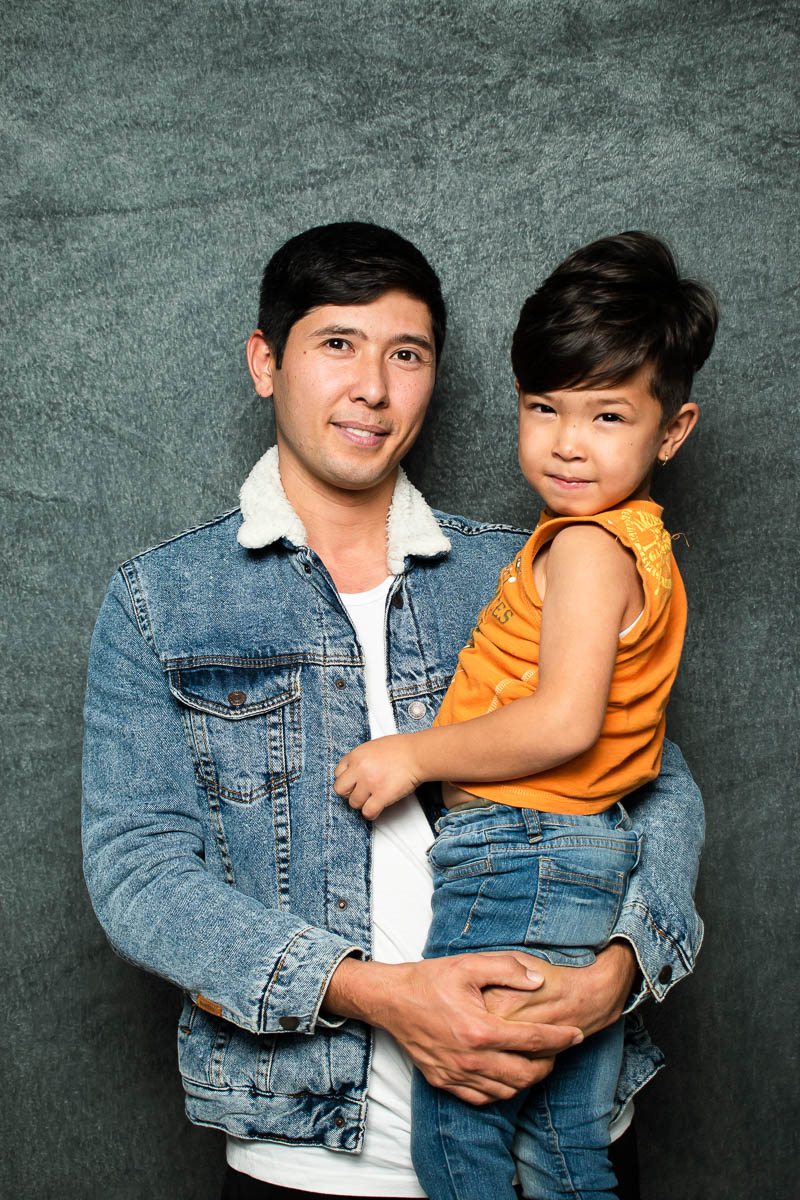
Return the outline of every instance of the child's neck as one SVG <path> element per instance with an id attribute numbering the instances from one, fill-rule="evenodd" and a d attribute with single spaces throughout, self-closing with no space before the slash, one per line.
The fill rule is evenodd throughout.
<path id="1" fill-rule="evenodd" d="M 546 515 L 553 518 L 562 517 L 590 517 L 597 516 L 600 512 L 612 511 L 622 508 L 631 503 L 643 502 L 654 503 L 647 487 L 638 490 L 634 493 L 595 510 L 579 514 L 558 511 L 547 505 L 543 510 Z"/>

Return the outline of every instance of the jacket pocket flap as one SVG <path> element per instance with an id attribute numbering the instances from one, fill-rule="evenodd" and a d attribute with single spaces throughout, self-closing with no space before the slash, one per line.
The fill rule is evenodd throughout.
<path id="1" fill-rule="evenodd" d="M 299 666 L 292 667 L 223 662 L 206 662 L 201 665 L 171 665 L 168 672 L 170 690 L 177 700 L 195 710 L 234 720 L 238 720 L 270 712 L 298 698 L 300 694 Z"/>

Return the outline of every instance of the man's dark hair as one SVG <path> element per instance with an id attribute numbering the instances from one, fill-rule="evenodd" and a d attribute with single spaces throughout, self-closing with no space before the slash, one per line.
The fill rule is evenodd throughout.
<path id="1" fill-rule="evenodd" d="M 272 256 L 263 273 L 260 295 L 258 326 L 274 354 L 276 365 L 279 369 L 291 326 L 313 308 L 324 305 L 368 304 L 390 290 L 401 290 L 426 304 L 430 312 L 438 365 L 445 338 L 446 312 L 438 277 L 421 252 L 410 242 L 393 231 L 369 223 L 343 222 L 314 227 L 289 240 Z"/>
<path id="2" fill-rule="evenodd" d="M 719 320 L 714 294 L 700 283 L 679 277 L 674 257 L 665 242 L 652 234 L 633 231 L 597 240 L 568 256 L 524 303 L 513 338 L 511 357 L 515 375 L 524 394 L 538 394 L 571 388 L 610 387 L 622 383 L 647 363 L 652 369 L 651 391 L 662 407 L 665 421 L 672 417 L 689 398 L 693 377 L 710 354 Z"/>

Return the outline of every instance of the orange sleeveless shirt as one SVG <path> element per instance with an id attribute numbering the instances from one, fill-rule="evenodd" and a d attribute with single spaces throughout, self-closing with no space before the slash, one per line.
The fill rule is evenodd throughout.
<path id="1" fill-rule="evenodd" d="M 533 558 L 566 525 L 594 523 L 608 530 L 634 555 L 644 594 L 643 613 L 619 641 L 605 718 L 598 741 L 584 754 L 551 770 L 523 778 L 493 783 L 457 783 L 461 789 L 495 802 L 553 812 L 600 812 L 657 775 L 661 759 L 667 702 L 679 662 L 684 637 L 687 609 L 684 587 L 672 555 L 671 540 L 661 521 L 662 507 L 650 501 L 632 501 L 620 508 L 585 517 L 552 517 L 542 512 L 537 528 L 513 562 L 503 569 L 493 598 L 481 612 L 469 642 L 459 657 L 458 666 L 434 725 L 456 724 L 492 711 L 499 706 L 533 694 L 537 686 L 542 604 L 533 580 Z"/>

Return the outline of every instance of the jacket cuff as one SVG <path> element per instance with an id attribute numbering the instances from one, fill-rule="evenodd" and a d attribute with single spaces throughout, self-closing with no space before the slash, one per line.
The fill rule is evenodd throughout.
<path id="1" fill-rule="evenodd" d="M 259 1033 L 290 1033 L 313 1034 L 318 1023 L 324 1027 L 337 1027 L 343 1023 L 342 1019 L 319 1016 L 331 976 L 344 958 L 354 955 L 362 958 L 366 956 L 363 949 L 319 928 L 305 926 L 292 941 L 276 965 L 263 993 L 259 1023 Z"/>
<path id="2" fill-rule="evenodd" d="M 703 941 L 703 923 L 697 916 L 693 937 L 677 940 L 655 924 L 648 909 L 636 900 L 625 904 L 614 930 L 613 938 L 627 941 L 633 948 L 641 975 L 640 984 L 631 994 L 624 1010 L 625 1014 L 631 1012 L 645 999 L 651 996 L 660 1003 L 674 985 L 693 971 L 696 957 Z"/>

